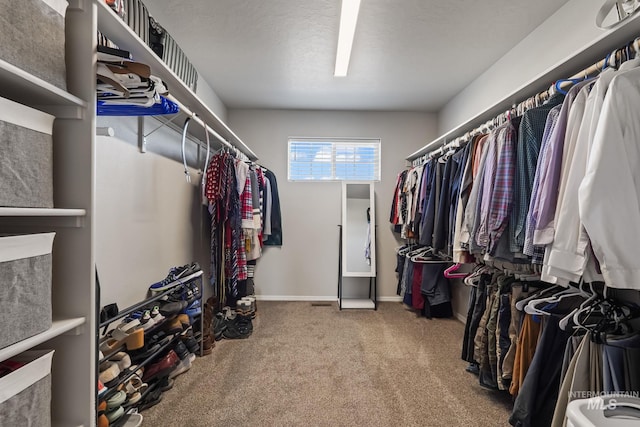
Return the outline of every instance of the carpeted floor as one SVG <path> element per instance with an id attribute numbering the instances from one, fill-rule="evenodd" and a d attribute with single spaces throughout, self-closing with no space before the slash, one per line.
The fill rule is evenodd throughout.
<path id="1" fill-rule="evenodd" d="M 143 412 L 143 426 L 365 426 L 506 426 L 511 407 L 510 398 L 500 393 L 481 388 L 475 376 L 465 371 L 466 363 L 459 358 L 464 325 L 456 320 L 418 318 L 399 303 L 380 303 L 378 310 L 338 310 L 336 304 L 315 307 L 309 302 L 259 302 L 259 315 L 254 321 L 254 334 L 246 340 L 224 340 L 217 342 L 212 354 L 196 360 L 191 370 L 176 379 L 174 388 L 165 393 L 160 404 Z"/>

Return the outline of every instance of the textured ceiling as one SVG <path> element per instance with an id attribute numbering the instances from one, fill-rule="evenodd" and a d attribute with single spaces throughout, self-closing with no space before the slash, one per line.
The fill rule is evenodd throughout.
<path id="1" fill-rule="evenodd" d="M 362 0 L 348 76 L 339 78 L 333 76 L 341 0 L 192 0 L 184 3 L 173 0 L 143 0 L 150 12 L 172 35 L 204 78 L 228 108 L 325 109 L 417 111 L 435 112 L 535 28 L 568 0 L 451 0 Z"/>

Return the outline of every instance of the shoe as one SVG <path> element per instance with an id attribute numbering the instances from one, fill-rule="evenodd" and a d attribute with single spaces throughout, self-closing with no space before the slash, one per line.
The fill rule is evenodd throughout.
<path id="1" fill-rule="evenodd" d="M 109 389 L 109 388 L 105 386 L 101 380 L 99 378 L 98 383 L 98 397 L 100 397 L 104 395 Z"/>
<path id="2" fill-rule="evenodd" d="M 236 313 L 242 316 L 251 316 L 251 302 L 244 299 L 242 299 L 237 301 L 236 306 Z"/>
<path id="3" fill-rule="evenodd" d="M 99 371 L 99 381 L 107 387 L 111 388 L 116 385 L 117 385 L 120 373 L 121 372 L 119 368 L 117 363 L 108 361 L 100 365 Z"/>
<path id="4" fill-rule="evenodd" d="M 246 296 L 248 297 L 244 297 L 240 300 L 248 301 L 250 304 L 249 310 L 252 319 L 255 319 L 256 315 L 256 298 L 253 296 Z"/>
<path id="5" fill-rule="evenodd" d="M 191 270 L 191 265 L 185 265 L 180 267 L 174 267 L 170 269 L 168 275 L 162 281 L 152 284 L 149 288 L 152 294 L 152 295 L 161 292 L 165 291 L 179 284 L 180 279 L 189 275 L 195 272 Z"/>
<path id="6" fill-rule="evenodd" d="M 180 313 L 185 310 L 188 305 L 187 301 L 173 301 L 175 302 L 170 302 L 162 305 L 159 310 L 165 317 L 176 315 Z"/>
<path id="7" fill-rule="evenodd" d="M 143 348 L 129 353 L 133 363 L 140 363 L 147 359 L 160 350 L 162 344 L 156 343 L 150 343 Z"/>
<path id="8" fill-rule="evenodd" d="M 213 323 L 212 327 L 214 339 L 217 341 L 223 339 L 223 334 L 227 327 L 223 312 L 222 314 L 220 311 L 213 319 Z"/>
<path id="9" fill-rule="evenodd" d="M 146 310 L 141 317 L 140 320 L 143 330 L 147 331 L 153 327 L 156 323 L 156 321 L 152 318 L 150 310 Z"/>
<path id="10" fill-rule="evenodd" d="M 115 409 L 105 414 L 107 419 L 109 423 L 109 425 L 112 425 L 124 415 L 124 409 L 121 405 Z"/>
<path id="11" fill-rule="evenodd" d="M 148 388 L 148 384 L 143 382 L 138 375 L 134 374 L 125 382 L 124 386 L 124 390 L 127 395 L 126 403 L 125 405 L 129 406 L 137 404 L 141 399 L 142 396 Z"/>
<path id="12" fill-rule="evenodd" d="M 157 325 L 158 324 L 166 318 L 161 314 L 158 306 L 154 306 L 150 313 L 151 317 L 154 321 Z"/>
<path id="13" fill-rule="evenodd" d="M 253 327 L 250 315 L 246 315 L 239 313 L 225 315 L 226 328 L 222 334 L 225 339 L 241 339 L 248 338 L 251 334 L 253 330 Z M 229 313 L 233 313 L 230 310 Z"/>
<path id="14" fill-rule="evenodd" d="M 112 396 L 106 401 L 107 405 L 106 410 L 108 412 L 119 407 L 125 403 L 127 395 L 126 392 L 121 390 L 116 393 Z"/>
<path id="15" fill-rule="evenodd" d="M 177 319 L 179 318 L 174 318 L 164 322 L 163 331 L 164 331 L 166 335 L 173 335 L 178 334 L 183 332 L 183 325 L 180 320 Z"/>
<path id="16" fill-rule="evenodd" d="M 186 307 L 183 311 L 183 313 L 187 314 L 190 318 L 194 318 L 202 313 L 202 309 L 200 304 L 200 300 L 196 299 Z"/>
<path id="17" fill-rule="evenodd" d="M 109 361 L 116 363 L 121 371 L 123 371 L 131 366 L 131 359 L 129 355 L 125 352 L 122 352 L 122 351 L 115 354 L 109 358 Z"/>
<path id="18" fill-rule="evenodd" d="M 192 333 L 188 333 L 187 335 L 182 337 L 182 340 L 185 345 L 190 353 L 196 354 L 200 351 L 200 346 L 197 341 L 194 337 Z"/>
<path id="19" fill-rule="evenodd" d="M 479 370 L 479 365 L 476 363 L 470 363 L 465 369 L 466 371 L 476 375 L 479 375 L 480 369 Z"/>
<path id="20" fill-rule="evenodd" d="M 158 387 L 147 394 L 143 399 L 141 403 L 138 407 L 138 410 L 141 411 L 145 410 L 159 403 L 162 399 L 162 392 Z"/>
<path id="21" fill-rule="evenodd" d="M 192 320 L 189 315 L 185 314 L 179 314 L 176 318 L 182 324 L 182 328 L 185 329 L 187 329 L 192 324 Z"/>
<path id="22" fill-rule="evenodd" d="M 167 354 L 158 361 L 154 363 L 145 370 L 142 380 L 147 383 L 157 377 L 167 376 L 173 369 L 180 360 L 174 350 L 170 350 Z"/>
<path id="23" fill-rule="evenodd" d="M 184 359 L 189 357 L 190 352 L 189 351 L 185 345 L 181 340 L 178 340 L 175 345 L 173 349 L 181 360 L 185 360 Z"/>
<path id="24" fill-rule="evenodd" d="M 186 358 L 180 361 L 180 362 L 169 375 L 169 378 L 172 379 L 188 371 L 191 367 L 192 366 L 191 361 L 189 357 L 186 357 Z"/>
<path id="25" fill-rule="evenodd" d="M 143 417 L 141 414 L 135 413 L 130 413 L 132 414 L 127 414 L 123 416 L 120 423 L 117 423 L 122 427 L 139 427 L 141 426 L 143 421 Z"/>
<path id="26" fill-rule="evenodd" d="M 100 414 L 98 418 L 98 424 L 97 422 L 98 427 L 109 427 L 109 421 L 106 415 L 104 414 Z"/>
<path id="27" fill-rule="evenodd" d="M 173 378 L 169 378 L 169 376 L 165 376 L 159 379 L 157 387 L 163 392 L 165 392 L 173 388 L 175 382 Z"/>

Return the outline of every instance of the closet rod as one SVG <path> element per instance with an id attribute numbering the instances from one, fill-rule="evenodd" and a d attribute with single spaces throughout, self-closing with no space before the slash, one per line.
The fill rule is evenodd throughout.
<path id="1" fill-rule="evenodd" d="M 167 98 L 174 102 L 179 106 L 180 110 L 201 126 L 207 129 L 206 130 L 226 147 L 235 151 L 241 153 L 245 154 L 249 159 L 254 161 L 258 159 L 254 152 L 243 143 L 242 144 L 244 149 L 242 149 L 233 145 L 208 125 L 197 115 L 193 113 L 190 109 L 185 106 L 179 101 L 172 96 L 170 94 Z"/>
<path id="2" fill-rule="evenodd" d="M 412 162 L 413 166 L 423 163 L 429 155 L 440 149 L 442 153 L 446 149 L 460 143 L 461 139 L 469 138 L 474 134 L 478 133 L 505 114 L 501 113 L 487 121 L 458 137 L 447 141 L 447 137 L 441 137 L 408 156 L 406 160 Z M 629 60 L 629 54 L 628 52 L 631 48 L 637 57 L 640 52 L 640 37 L 638 37 L 623 46 L 615 49 L 611 54 L 570 77 L 560 84 L 561 88 L 573 84 L 568 80 L 577 79 L 582 79 L 594 74 L 602 71 L 607 62 L 619 64 L 625 56 Z M 553 94 L 554 84 L 548 89 L 529 97 L 522 101 L 513 105 L 509 110 L 521 105 L 535 98 L 548 98 Z"/>

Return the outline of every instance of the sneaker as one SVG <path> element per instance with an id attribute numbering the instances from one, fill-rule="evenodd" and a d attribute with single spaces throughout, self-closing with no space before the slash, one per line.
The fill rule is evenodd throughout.
<path id="1" fill-rule="evenodd" d="M 149 288 L 152 294 L 162 292 L 169 289 L 178 284 L 177 281 L 182 278 L 190 274 L 190 265 L 186 265 L 179 267 L 174 267 L 170 269 L 168 275 L 162 281 L 152 284 Z"/>
<path id="2" fill-rule="evenodd" d="M 248 338 L 251 334 L 253 329 L 251 320 L 250 316 L 245 316 L 238 313 L 232 318 L 226 319 L 226 328 L 222 334 L 223 337 L 227 339 L 241 339 Z"/>
<path id="3" fill-rule="evenodd" d="M 222 312 L 218 312 L 213 319 L 212 327 L 214 339 L 217 341 L 223 339 L 223 334 L 227 327 L 225 316 Z"/>
<path id="4" fill-rule="evenodd" d="M 182 340 L 189 351 L 190 353 L 194 354 L 198 354 L 200 349 L 200 346 L 197 341 L 194 337 L 193 335 L 187 335 L 182 338 Z"/>
<path id="5" fill-rule="evenodd" d="M 157 306 L 154 306 L 150 313 L 151 317 L 157 325 L 160 322 L 165 319 L 165 317 L 160 313 L 159 306 L 155 305 Z"/>

